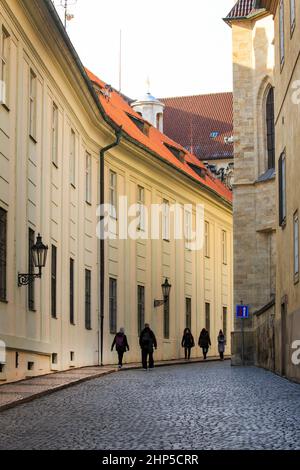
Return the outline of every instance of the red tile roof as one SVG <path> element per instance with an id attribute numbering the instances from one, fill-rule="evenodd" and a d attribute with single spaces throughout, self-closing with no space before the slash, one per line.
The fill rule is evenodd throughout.
<path id="1" fill-rule="evenodd" d="M 175 140 L 202 160 L 229 158 L 233 157 L 233 145 L 225 143 L 224 138 L 233 136 L 233 94 L 229 92 L 227 93 L 221 93 L 160 99 L 166 106 L 164 113 L 164 132 L 170 137 Z M 214 137 L 211 133 L 216 133 Z"/>
<path id="2" fill-rule="evenodd" d="M 128 115 L 135 117 L 141 121 L 145 122 L 138 113 L 136 113 L 120 94 L 113 89 L 108 100 L 100 91 L 98 94 L 99 100 L 103 109 L 107 116 L 119 126 L 122 126 L 123 132 L 140 144 L 156 154 L 160 158 L 164 160 L 199 183 L 211 190 L 226 200 L 227 202 L 232 203 L 232 193 L 217 179 L 209 172 L 196 156 L 188 152 L 179 144 L 160 132 L 155 127 L 150 126 L 148 135 L 145 135 L 132 121 Z M 87 75 L 94 85 L 102 90 L 105 90 L 105 83 L 86 68 Z M 170 150 L 163 144 L 168 144 L 177 148 L 185 153 L 185 157 L 183 161 L 176 158 Z M 204 172 L 206 176 L 204 178 L 200 176 L 190 167 L 189 163 L 193 164 Z"/>

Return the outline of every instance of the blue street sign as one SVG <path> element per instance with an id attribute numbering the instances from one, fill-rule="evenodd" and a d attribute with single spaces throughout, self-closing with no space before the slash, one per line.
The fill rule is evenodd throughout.
<path id="1" fill-rule="evenodd" d="M 237 305 L 236 308 L 236 318 L 240 318 L 245 319 L 249 318 L 249 307 L 246 305 Z"/>

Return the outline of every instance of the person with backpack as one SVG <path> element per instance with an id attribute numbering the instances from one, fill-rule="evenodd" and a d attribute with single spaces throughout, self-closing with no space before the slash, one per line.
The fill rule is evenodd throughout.
<path id="1" fill-rule="evenodd" d="M 142 354 L 142 365 L 144 370 L 147 370 L 148 357 L 149 355 L 149 370 L 153 369 L 154 367 L 154 363 L 153 356 L 154 348 L 157 349 L 157 343 L 156 338 L 153 332 L 150 328 L 149 324 L 145 324 L 145 328 L 142 331 L 140 335 L 139 342 L 141 348 Z"/>
<path id="2" fill-rule="evenodd" d="M 189 328 L 185 328 L 182 339 L 181 346 L 184 348 L 185 352 L 185 359 L 190 359 L 191 351 L 191 350 L 195 345 L 193 336 L 190 329 Z"/>
<path id="3" fill-rule="evenodd" d="M 210 345 L 211 347 L 211 342 L 210 338 L 209 333 L 205 328 L 203 328 L 200 334 L 198 342 L 198 345 L 202 348 L 204 360 L 206 360 L 207 355 Z"/>
<path id="4" fill-rule="evenodd" d="M 226 339 L 224 334 L 222 330 L 220 330 L 218 337 L 218 349 L 220 357 L 220 360 L 224 360 L 224 355 L 226 343 Z"/>
<path id="5" fill-rule="evenodd" d="M 118 354 L 118 368 L 121 369 L 123 364 L 123 356 L 126 351 L 129 351 L 129 347 L 127 339 L 124 328 L 120 328 L 120 330 L 115 336 L 111 347 L 111 351 L 113 351 L 114 347 L 115 346 L 116 346 L 116 350 Z"/>

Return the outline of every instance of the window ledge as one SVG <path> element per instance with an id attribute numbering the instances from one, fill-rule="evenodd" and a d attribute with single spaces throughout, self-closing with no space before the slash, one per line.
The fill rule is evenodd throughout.
<path id="1" fill-rule="evenodd" d="M 4 299 L 0 299 L 0 303 L 8 304 L 9 303 L 8 300 Z"/>

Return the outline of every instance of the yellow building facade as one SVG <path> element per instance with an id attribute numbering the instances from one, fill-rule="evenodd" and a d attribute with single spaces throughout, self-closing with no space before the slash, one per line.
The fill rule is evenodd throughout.
<path id="1" fill-rule="evenodd" d="M 113 110 L 119 106 L 123 114 L 130 113 L 115 92 L 105 92 L 87 74 L 66 34 L 51 2 L 47 0 L 0 0 L 1 66 L 2 93 L 0 107 L 0 217 L 1 229 L 0 300 L 0 339 L 7 355 L 0 360 L 0 381 L 11 381 L 59 370 L 90 365 L 115 363 L 117 358 L 110 350 L 115 331 L 124 325 L 130 346 L 126 362 L 140 361 L 138 337 L 141 322 L 149 321 L 158 339 L 157 360 L 182 357 L 181 338 L 184 327 L 189 323 L 196 341 L 205 324 L 209 329 L 212 342 L 211 355 L 217 355 L 217 336 L 220 329 L 225 327 L 227 335 L 227 353 L 230 353 L 230 333 L 232 329 L 232 213 L 230 193 L 209 174 L 173 143 L 167 142 L 146 124 L 148 136 L 135 134 L 136 130 L 123 128 L 120 144 L 105 154 L 104 178 L 100 174 L 100 151 L 115 140 L 115 133 L 121 123 L 113 119 Z M 205 244 L 196 250 L 190 249 L 185 238 L 178 240 L 173 237 L 174 219 L 172 212 L 159 214 L 160 227 L 165 216 L 171 222 L 166 236 L 154 239 L 141 236 L 138 240 L 120 237 L 120 197 L 126 197 L 128 205 L 139 204 L 150 210 L 153 204 L 191 206 L 189 221 L 190 228 L 195 227 L 197 204 L 204 208 L 203 233 Z M 105 240 L 104 280 L 103 343 L 101 332 L 101 275 L 100 242 L 97 236 L 99 220 L 100 183 L 103 178 L 106 203 L 114 201 L 117 211 L 109 238 Z M 48 259 L 41 278 L 28 287 L 18 287 L 18 273 L 33 272 L 28 250 L 39 232 L 48 248 Z M 167 277 L 171 286 L 168 312 L 164 306 L 154 308 L 154 299 L 162 299 L 161 285 Z M 174 148 L 179 154 L 175 157 L 167 152 Z M 201 355 L 198 346 L 193 352 L 194 357 Z"/>

